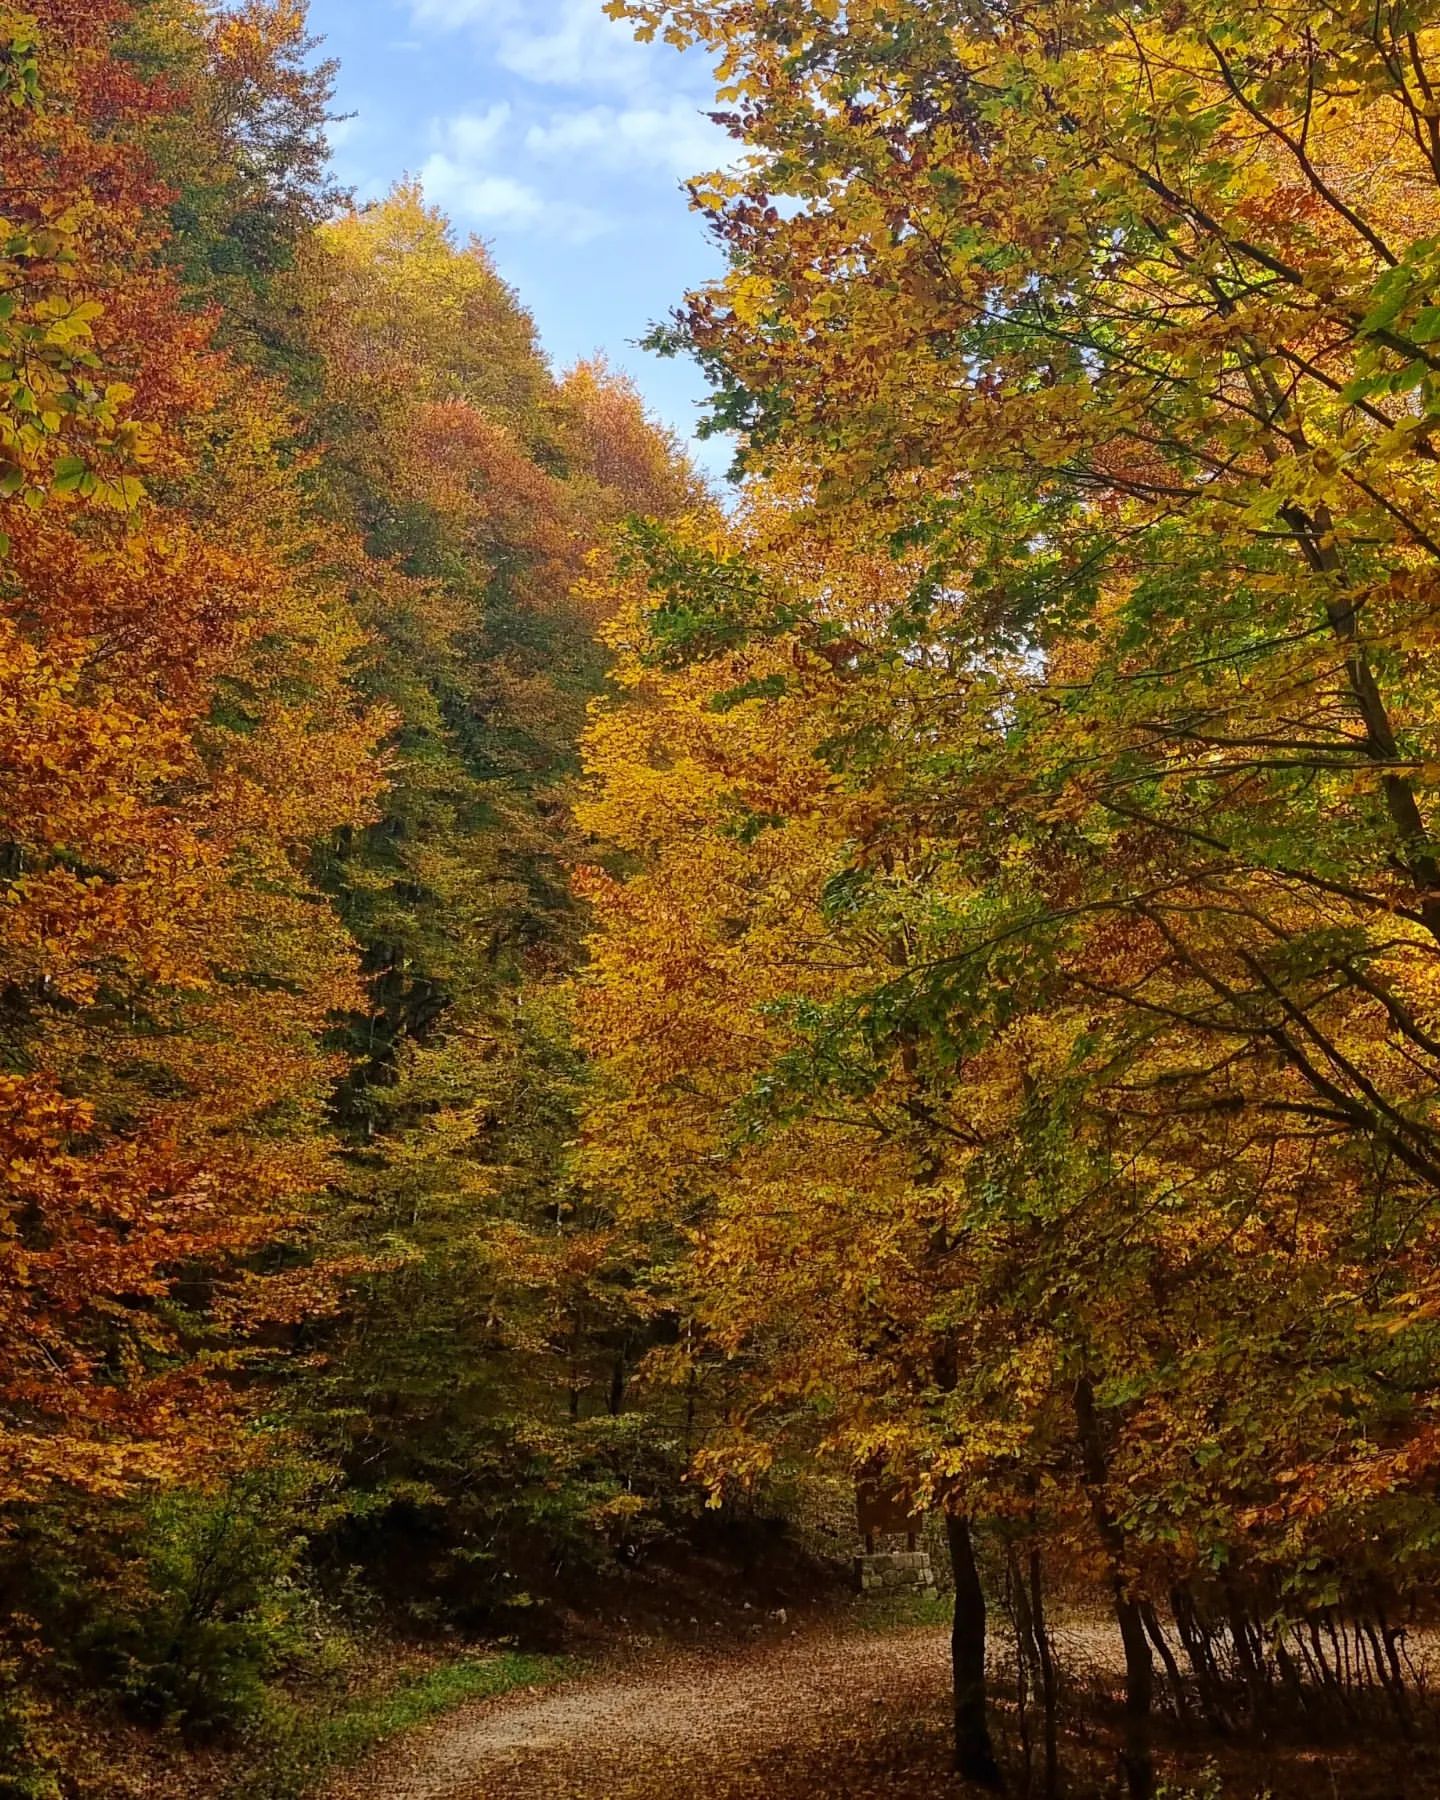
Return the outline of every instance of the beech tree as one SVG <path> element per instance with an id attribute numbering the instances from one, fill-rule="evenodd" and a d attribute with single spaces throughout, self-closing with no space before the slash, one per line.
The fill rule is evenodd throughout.
<path id="1" fill-rule="evenodd" d="M 581 847 L 568 812 L 586 706 L 604 671 L 585 568 L 590 551 L 629 511 L 675 512 L 699 489 L 675 446 L 647 418 L 632 388 L 597 364 L 555 379 L 537 346 L 533 324 L 478 243 L 459 243 L 445 220 L 407 185 L 377 205 L 341 214 L 317 235 L 286 285 L 291 361 L 313 388 L 320 509 L 365 542 L 355 605 L 373 633 L 358 678 L 401 722 L 390 747 L 390 786 L 379 818 L 336 842 L 326 873 L 339 913 L 362 946 L 368 995 L 345 1032 L 352 1063 L 338 1106 L 351 1171 L 333 1236 L 336 1256 L 355 1271 L 341 1315 L 318 1335 L 326 1369 L 295 1398 L 371 1502 L 371 1534 L 404 1529 L 417 1576 L 459 1606 L 481 1606 L 528 1570 L 593 1556 L 627 1528 L 633 1425 L 620 1418 L 631 1359 L 646 1330 L 605 1227 L 572 1186 L 568 1149 L 583 1072 L 551 990 L 578 959 L 580 922 L 568 872 Z"/>
<path id="2" fill-rule="evenodd" d="M 337 1065 L 319 1042 L 330 1012 L 356 993 L 347 939 L 312 884 L 307 850 L 343 822 L 366 818 L 376 799 L 382 714 L 357 701 L 345 674 L 362 636 L 280 447 L 290 427 L 283 400 L 213 348 L 209 323 L 188 313 L 166 257 L 165 195 L 138 143 L 175 96 L 115 56 L 131 11 L 119 4 L 6 12 L 0 329 L 5 335 L 0 660 L 4 667 L 3 904 L 0 927 L 5 1276 L 0 1284 L 5 1502 L 38 1498 L 58 1483 L 114 1492 L 139 1475 L 195 1469 L 233 1392 L 206 1369 L 205 1343 L 227 1344 L 242 1318 L 304 1303 L 292 1284 L 259 1281 L 255 1253 L 288 1233 L 327 1179 L 324 1102 Z"/>
<path id="3" fill-rule="evenodd" d="M 818 1462 L 942 1513 L 953 1564 L 956 1764 L 984 1786 L 1003 1780 L 986 1694 L 987 1557 L 1005 1563 L 1020 1656 L 1051 1708 L 1045 1782 L 1059 1785 L 1046 1576 L 1059 1567 L 1107 1594 L 1125 1652 L 1124 1780 L 1137 1800 L 1154 1793 L 1151 1713 L 1198 1708 L 1218 1725 L 1332 1704 L 1362 1680 L 1411 1728 L 1404 1623 L 1434 1595 L 1440 1462 L 1440 934 L 1436 431 L 1440 418 L 1440 38 L 1423 14 L 1177 0 L 1116 12 L 1039 0 L 613 0 L 618 21 L 711 52 L 738 159 L 691 189 L 727 263 L 654 337 L 701 360 L 744 479 L 729 514 L 603 361 L 554 373 L 521 300 L 411 183 L 364 207 L 335 190 L 325 152 L 332 75 L 292 0 L 41 0 L 0 8 L 0 1527 L 7 1594 L 40 1591 L 16 1545 L 82 1541 L 96 1518 L 249 1555 L 268 1493 L 294 1500 L 322 1468 L 336 1498 L 267 1564 L 290 1577 L 304 1549 L 383 1574 L 401 1534 L 426 1608 L 489 1616 L 526 1576 L 637 1549 L 659 1521 Z M 5 1628 L 26 1658 L 65 1637 L 70 1600 Z"/>
<path id="4" fill-rule="evenodd" d="M 1149 1792 L 1150 1603 L 1193 1591 L 1249 1658 L 1251 1593 L 1282 1617 L 1384 1588 L 1421 1566 L 1432 1441 L 1432 1297 L 1435 945 L 1429 836 L 1433 497 L 1428 443 L 1434 170 L 1425 122 L 1433 46 L 1416 21 L 1166 8 L 1121 19 L 1035 7 L 983 18 L 940 0 L 915 6 L 616 5 L 646 31 L 710 45 L 747 160 L 695 186 L 731 265 L 659 338 L 698 351 L 717 387 L 716 423 L 742 432 L 741 465 L 778 503 L 745 545 L 747 573 L 725 582 L 662 546 L 646 546 L 649 656 L 721 658 L 745 643 L 790 643 L 827 657 L 839 678 L 812 736 L 846 793 L 867 799 L 823 888 L 906 956 L 861 993 L 793 1009 L 800 1032 L 756 1090 L 786 1118 L 831 1116 L 914 1063 L 975 1210 L 947 1256 L 952 1270 L 984 1243 L 1006 1254 L 958 1281 L 975 1308 L 999 1301 L 1028 1353 L 1048 1358 L 1051 1447 L 1029 1473 L 1061 1473 L 1113 1588 L 1129 1666 L 1131 1791 Z M 889 558 L 893 589 L 869 631 L 855 567 Z M 1377 1534 L 1387 1549 L 1354 1585 L 1343 1546 Z"/>

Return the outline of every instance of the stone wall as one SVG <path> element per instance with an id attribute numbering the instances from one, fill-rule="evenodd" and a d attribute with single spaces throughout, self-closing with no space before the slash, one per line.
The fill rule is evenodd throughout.
<path id="1" fill-rule="evenodd" d="M 933 1590 L 937 1585 L 929 1551 L 924 1550 L 880 1552 L 856 1556 L 853 1565 L 856 1583 L 862 1593 L 910 1589 Z"/>

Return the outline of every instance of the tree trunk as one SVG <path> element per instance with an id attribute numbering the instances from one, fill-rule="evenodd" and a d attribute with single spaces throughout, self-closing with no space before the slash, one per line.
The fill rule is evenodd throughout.
<path id="1" fill-rule="evenodd" d="M 1156 1788 L 1150 1730 L 1154 1683 L 1154 1664 L 1141 1610 L 1131 1593 L 1126 1576 L 1124 1532 L 1111 1512 L 1105 1490 L 1108 1479 L 1107 1459 L 1095 1408 L 1093 1383 L 1087 1374 L 1076 1380 L 1074 1406 L 1085 1478 L 1095 1525 L 1111 1566 L 1115 1614 L 1122 1641 L 1126 1670 L 1124 1767 L 1130 1800 L 1152 1800 Z"/>
<path id="2" fill-rule="evenodd" d="M 1032 1692 L 1038 1687 L 1037 1661 L 1034 1652 L 1027 1591 L 1018 1555 L 1013 1545 L 1007 1545 L 1006 1580 L 1006 1601 L 1016 1645 L 1016 1681 L 1017 1725 L 1021 1766 L 1021 1792 L 1029 1800 L 1033 1787 L 1033 1756 L 1030 1724 Z"/>
<path id="3" fill-rule="evenodd" d="M 1178 1720 L 1188 1723 L 1190 1711 L 1184 1683 L 1178 1664 L 1154 1607 L 1147 1602 L 1141 1608 L 1143 1622 L 1152 1643 L 1166 1670 L 1174 1700 Z"/>
<path id="4" fill-rule="evenodd" d="M 1128 1790 L 1132 1800 L 1152 1800 L 1155 1785 L 1151 1737 L 1151 1715 L 1154 1681 L 1153 1662 L 1140 1608 L 1127 1596 L 1122 1578 L 1117 1577 L 1114 1584 L 1116 1616 L 1122 1639 L 1126 1669 L 1125 1724 L 1126 1730 L 1124 1762 Z"/>
<path id="5" fill-rule="evenodd" d="M 955 1589 L 952 1651 L 956 1771 L 967 1780 L 997 1792 L 1003 1790 L 1004 1781 L 994 1755 L 987 1717 L 986 1648 L 986 1604 L 975 1557 L 970 1522 L 964 1515 L 946 1512 L 946 1533 Z"/>
<path id="6" fill-rule="evenodd" d="M 1229 1735 L 1233 1728 L 1223 1701 L 1223 1688 L 1210 1646 L 1206 1627 L 1200 1616 L 1193 1597 L 1185 1587 L 1178 1586 L 1171 1590 L 1170 1609 L 1194 1676 L 1202 1710 L 1209 1727 L 1219 1735 Z"/>
<path id="7" fill-rule="evenodd" d="M 1044 1712 L 1045 1800 L 1056 1800 L 1059 1790 L 1058 1728 L 1058 1682 L 1053 1647 L 1049 1633 L 1044 1594 L 1043 1565 L 1040 1551 L 1037 1547 L 1030 1552 L 1030 1609 L 1032 1629 L 1039 1661 Z"/>

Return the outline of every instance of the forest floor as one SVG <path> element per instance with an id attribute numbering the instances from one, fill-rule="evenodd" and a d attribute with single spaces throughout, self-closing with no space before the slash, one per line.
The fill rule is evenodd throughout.
<path id="1" fill-rule="evenodd" d="M 328 1800 L 908 1800 L 974 1793 L 947 1769 L 947 1632 L 936 1623 L 876 1629 L 874 1621 L 852 1613 L 787 1631 L 772 1624 L 764 1641 L 702 1650 L 670 1647 L 545 1691 L 522 1691 L 459 1711 L 393 1745 L 332 1789 Z M 1388 1737 L 1325 1746 L 1220 1745 L 1211 1737 L 1187 1739 L 1172 1733 L 1162 1745 L 1165 1796 L 1201 1800 L 1432 1800 L 1440 1791 L 1440 1764 Z M 1062 1749 L 1069 1796 L 1114 1794 L 1119 1646 L 1105 1625 L 1080 1621 L 1058 1634 L 1068 1670 L 1083 1672 L 1085 1701 L 1069 1711 Z M 1013 1704 L 996 1706 L 1016 1791 L 1023 1771 Z"/>
<path id="2" fill-rule="evenodd" d="M 667 1651 L 545 1692 L 518 1692 L 494 1703 L 466 1709 L 393 1747 L 332 1791 L 334 1800 L 567 1800 L 651 1800 L 651 1796 L 769 1796 L 777 1759 L 805 1762 L 876 1718 L 911 1718 L 943 1697 L 947 1635 L 937 1626 L 918 1626 L 887 1633 L 859 1630 L 850 1622 L 796 1630 L 796 1635 L 754 1644 Z"/>

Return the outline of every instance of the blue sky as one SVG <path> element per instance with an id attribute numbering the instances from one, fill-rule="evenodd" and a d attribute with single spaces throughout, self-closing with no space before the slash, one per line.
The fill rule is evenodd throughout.
<path id="1" fill-rule="evenodd" d="M 340 63 L 337 110 L 355 115 L 334 129 L 337 176 L 363 200 L 383 194 L 401 174 L 414 174 L 460 229 L 486 239 L 501 271 L 536 319 L 545 347 L 559 368 L 599 350 L 634 377 L 654 412 L 686 440 L 692 436 L 704 382 L 689 362 L 660 360 L 635 343 L 693 286 L 719 271 L 719 259 L 681 186 L 682 178 L 730 161 L 735 148 L 703 111 L 715 102 L 706 59 L 634 41 L 628 28 L 604 17 L 603 0 L 310 0 L 311 25 Z M 723 443 L 697 446 L 697 458 L 711 473 L 722 473 L 730 455 Z"/>

